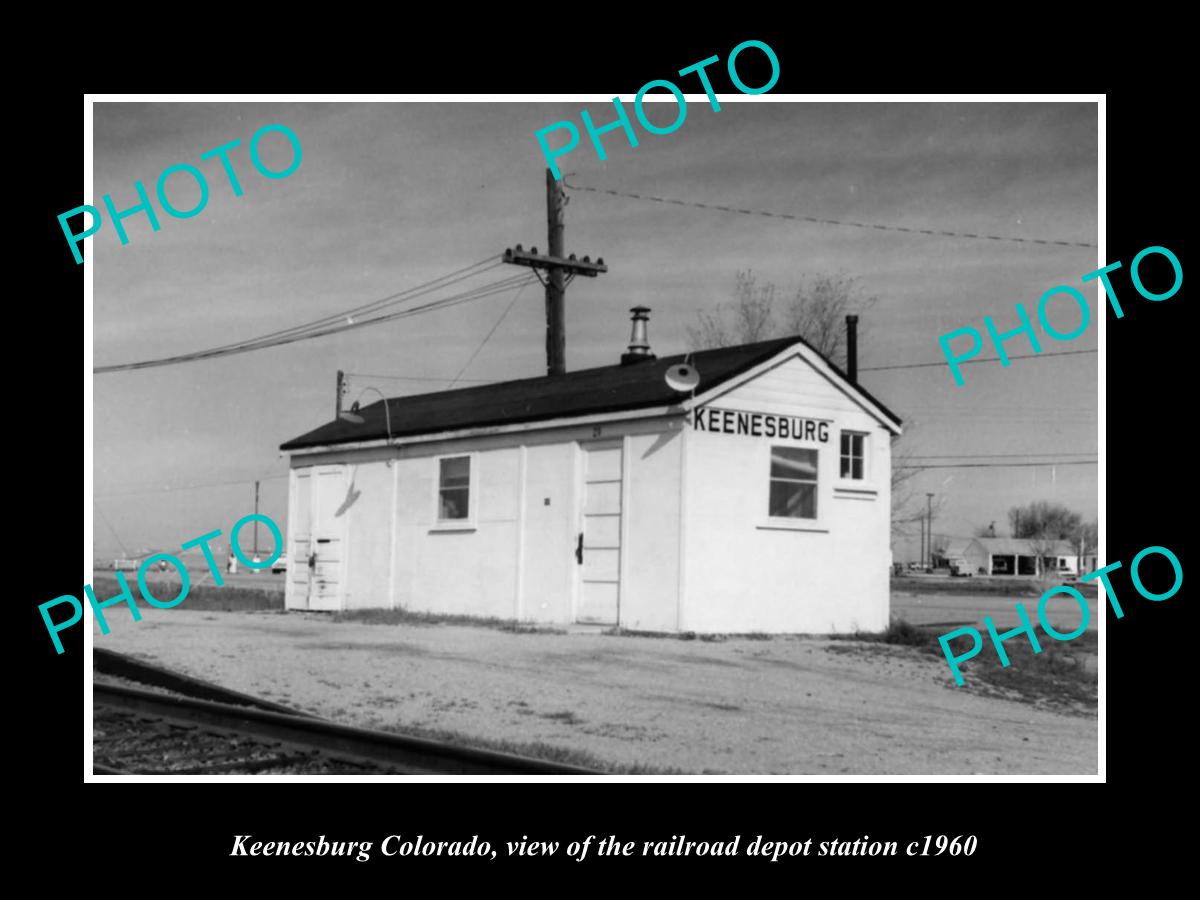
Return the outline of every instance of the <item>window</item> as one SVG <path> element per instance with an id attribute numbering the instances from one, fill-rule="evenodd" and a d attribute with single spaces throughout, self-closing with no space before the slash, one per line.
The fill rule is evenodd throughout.
<path id="1" fill-rule="evenodd" d="M 840 437 L 840 477 L 844 479 L 861 480 L 865 479 L 865 448 L 867 435 L 862 433 L 842 431 Z"/>
<path id="2" fill-rule="evenodd" d="M 438 519 L 442 521 L 451 520 L 465 520 L 469 518 L 471 460 L 470 456 L 445 457 L 439 460 Z"/>
<path id="3" fill-rule="evenodd" d="M 817 519 L 817 493 L 818 451 L 813 449 L 773 446 L 771 452 L 769 515 L 774 517 Z"/>

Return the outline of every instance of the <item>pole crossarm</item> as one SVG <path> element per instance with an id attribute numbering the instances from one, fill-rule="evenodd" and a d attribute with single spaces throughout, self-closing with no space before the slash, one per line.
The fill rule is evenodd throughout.
<path id="1" fill-rule="evenodd" d="M 575 254 L 566 255 L 564 243 L 564 209 L 566 201 L 562 186 L 551 171 L 546 169 L 546 180 L 548 254 L 541 255 L 534 246 L 528 252 L 519 244 L 504 251 L 502 262 L 531 268 L 546 290 L 546 341 L 547 373 L 552 376 L 566 374 L 565 294 L 567 285 L 579 275 L 593 278 L 597 275 L 609 271 L 600 257 L 594 263 L 588 255 L 579 260 Z"/>
<path id="2" fill-rule="evenodd" d="M 526 252 L 519 243 L 515 248 L 507 248 L 503 255 L 503 262 L 513 264 L 548 270 L 556 268 L 572 275 L 582 275 L 588 277 L 593 277 L 608 270 L 601 257 L 592 262 L 586 255 L 581 261 L 573 253 L 566 258 L 537 254 L 535 249 Z"/>

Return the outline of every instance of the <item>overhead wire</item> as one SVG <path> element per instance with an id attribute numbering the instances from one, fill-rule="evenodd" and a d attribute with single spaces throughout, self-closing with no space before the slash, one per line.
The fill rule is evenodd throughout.
<path id="1" fill-rule="evenodd" d="M 1034 452 L 1012 453 L 944 454 L 916 454 L 904 457 L 909 460 L 918 459 L 987 459 L 1025 457 L 1035 457 L 1092 456 L 1096 455 L 1096 451 L 1082 451 L 1074 453 L 1060 453 L 1056 452 L 1038 453 Z"/>
<path id="2" fill-rule="evenodd" d="M 126 548 L 115 528 L 107 517 L 99 507 L 93 504 L 93 510 L 97 513 L 108 528 L 110 532 L 118 544 L 123 556 L 128 556 L 128 552 Z"/>
<path id="3" fill-rule="evenodd" d="M 502 264 L 497 257 L 489 257 L 470 265 L 363 305 L 334 313 L 284 329 L 218 346 L 202 352 L 211 352 L 250 347 L 282 337 L 329 326 L 336 322 L 377 311 L 388 306 L 414 299 L 482 274 Z M 95 373 L 121 370 L 122 366 L 104 366 L 94 368 Z"/>
<path id="4" fill-rule="evenodd" d="M 519 288 L 494 325 L 451 381 L 448 386 L 452 387 L 467 369 L 490 340 L 505 319 L 524 291 L 529 285 L 528 281 Z"/>
<path id="5" fill-rule="evenodd" d="M 1084 461 L 1056 461 L 1038 462 L 980 463 L 929 464 L 910 466 L 904 468 L 923 470 L 928 469 L 957 468 L 1001 468 L 1024 467 L 1053 467 L 1083 465 L 1099 465 L 1097 460 L 1086 460 Z"/>
<path id="6" fill-rule="evenodd" d="M 447 379 L 443 377 L 415 376 L 407 376 L 364 373 L 346 372 L 346 377 L 355 377 L 367 379 L 430 382 L 444 383 Z M 496 379 L 477 379 L 457 377 L 456 381 L 485 384 L 498 383 Z"/>
<path id="7" fill-rule="evenodd" d="M 946 360 L 941 361 L 866 367 L 859 367 L 858 372 L 910 369 L 943 366 L 949 366 Z M 1098 353 L 1098 349 L 1075 350 L 1015 355 L 1009 355 L 1008 360 L 1023 359 L 1039 359 L 1044 358 Z M 999 357 L 993 358 L 960 360 L 955 364 L 960 365 L 990 363 L 1000 362 Z"/>
<path id="8" fill-rule="evenodd" d="M 944 366 L 949 364 L 943 359 L 942 361 L 867 367 L 859 367 L 858 372 L 875 371 L 886 371 Z M 1050 352 L 1035 354 L 1009 355 L 1009 360 L 1024 359 L 1038 359 L 1042 358 L 1097 353 L 1097 349 Z M 407 376 L 354 373 L 346 373 L 366 377 L 391 380 L 445 382 L 445 378 L 438 378 L 418 376 Z M 958 365 L 971 364 L 994 363 L 1001 361 L 997 358 L 977 359 L 959 361 Z M 499 383 L 494 379 L 468 379 L 459 377 L 456 381 L 468 381 L 476 383 Z"/>
<path id="9" fill-rule="evenodd" d="M 622 191 L 571 184 L 567 181 L 570 173 L 562 178 L 565 187 L 574 191 L 583 191 L 682 206 L 813 223 L 865 229 L 899 232 L 932 236 L 1072 247 L 1096 248 L 1094 243 L 973 233 L 951 230 L 925 229 L 885 224 L 826 218 L 795 214 L 777 213 L 763 210 L 742 208 Z"/>
<path id="10" fill-rule="evenodd" d="M 288 477 L 287 473 L 262 476 L 257 479 L 244 479 L 231 481 L 213 482 L 197 484 L 156 486 L 124 490 L 102 495 L 96 495 L 94 499 L 102 499 L 158 493 L 165 493 L 215 487 L 252 485 L 257 481 L 277 480 Z"/>
<path id="11" fill-rule="evenodd" d="M 94 373 L 99 374 L 148 368 L 215 358 L 303 341 L 374 325 L 453 306 L 463 303 L 485 298 L 533 280 L 527 273 L 513 276 L 456 294 L 395 312 L 356 321 L 352 321 L 294 334 L 283 334 L 274 338 L 254 343 L 218 347 L 191 353 L 131 363 L 93 368 Z"/>
<path id="12" fill-rule="evenodd" d="M 365 315 L 395 304 L 404 302 L 484 273 L 502 264 L 498 257 L 489 257 L 475 263 L 418 285 L 386 296 L 370 303 L 325 316 L 315 320 L 285 329 L 226 345 L 231 347 L 260 342 L 276 337 L 325 326 L 358 315 Z"/>

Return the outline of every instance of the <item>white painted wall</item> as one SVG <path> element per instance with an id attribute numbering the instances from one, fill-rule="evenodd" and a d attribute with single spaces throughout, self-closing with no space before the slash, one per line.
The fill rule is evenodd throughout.
<path id="1" fill-rule="evenodd" d="M 573 441 L 526 445 L 525 528 L 522 549 L 521 593 L 515 616 L 521 620 L 563 623 L 572 621 L 575 563 L 573 554 L 576 534 L 574 483 L 577 449 Z"/>
<path id="2" fill-rule="evenodd" d="M 345 573 L 346 587 L 343 604 L 345 609 L 386 608 L 390 605 L 388 561 L 394 532 L 389 513 L 391 506 L 393 470 L 382 461 L 377 460 L 347 465 L 347 494 L 343 501 L 347 527 Z"/>
<path id="3" fill-rule="evenodd" d="M 884 629 L 889 620 L 890 500 L 890 433 L 839 388 L 799 359 L 793 359 L 709 403 L 716 408 L 831 419 L 828 443 L 695 431 L 687 434 L 685 595 L 680 630 L 719 632 L 785 632 L 822 633 Z M 768 519 L 770 449 L 772 445 L 818 448 L 818 521 Z M 839 429 L 869 433 L 869 468 L 864 483 L 839 480 Z"/>
<path id="4" fill-rule="evenodd" d="M 435 454 L 475 453 L 469 502 L 473 508 L 469 525 L 438 526 L 437 517 L 437 482 L 439 469 L 436 455 L 410 456 L 396 461 L 398 473 L 397 512 L 398 540 L 396 548 L 397 594 L 394 605 L 413 610 L 505 618 L 514 618 L 516 581 L 519 498 L 520 447 L 477 449 L 464 441 L 460 447 L 440 447 Z"/>
<path id="5" fill-rule="evenodd" d="M 557 623 L 575 621 L 579 571 L 574 548 L 580 525 L 580 442 L 617 439 L 627 458 L 625 502 L 638 516 L 623 515 L 621 622 L 624 627 L 669 630 L 675 627 L 677 604 L 680 417 L 556 429 L 512 435 L 495 435 L 401 446 L 388 451 L 382 449 L 329 451 L 293 457 L 289 535 L 294 535 L 297 485 L 314 465 L 345 464 L 348 475 L 346 496 L 347 566 L 345 608 L 390 608 Z M 437 522 L 438 457 L 472 454 L 471 520 L 448 527 Z M 287 608 L 304 608 L 291 590 Z"/>
<path id="6" fill-rule="evenodd" d="M 684 440 L 683 421 L 680 417 L 672 423 L 675 427 L 655 433 L 630 436 L 626 442 L 627 503 L 623 515 L 624 526 L 620 623 L 623 628 L 653 631 L 677 631 L 679 594 L 681 449 Z"/>

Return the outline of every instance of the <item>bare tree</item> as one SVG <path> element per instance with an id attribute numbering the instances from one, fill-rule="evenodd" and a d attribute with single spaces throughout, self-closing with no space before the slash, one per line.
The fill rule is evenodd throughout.
<path id="1" fill-rule="evenodd" d="M 1036 559 L 1036 576 L 1035 580 L 1039 593 L 1044 594 L 1049 588 L 1062 583 L 1061 573 L 1058 568 L 1058 551 L 1059 539 L 1051 530 L 1044 530 L 1040 533 L 1028 537 L 1029 546 Z"/>
<path id="2" fill-rule="evenodd" d="M 1067 538 L 1076 556 L 1076 566 L 1080 575 L 1084 574 L 1084 559 L 1097 551 L 1098 545 L 1098 524 L 1094 521 L 1091 522 L 1081 522 L 1078 528 Z"/>
<path id="3" fill-rule="evenodd" d="M 785 332 L 800 335 L 823 355 L 845 369 L 846 365 L 845 324 L 846 315 L 863 311 L 871 307 L 878 299 L 864 293 L 856 278 L 840 273 L 833 274 L 819 273 L 803 281 L 786 308 L 783 319 Z"/>
<path id="4" fill-rule="evenodd" d="M 863 311 L 876 302 L 876 298 L 865 293 L 855 277 L 839 274 L 818 273 L 802 280 L 783 309 L 781 317 L 777 313 L 779 291 L 773 283 L 760 283 L 750 270 L 736 272 L 733 299 L 697 313 L 697 324 L 687 328 L 691 349 L 695 350 L 749 343 L 787 335 L 799 335 L 821 354 L 840 366 L 845 367 L 845 315 Z"/>
<path id="5" fill-rule="evenodd" d="M 1024 506 L 1013 507 L 1009 511 L 1009 520 L 1012 536 L 1016 538 L 1038 538 L 1047 537 L 1057 540 L 1068 540 L 1082 526 L 1082 516 L 1061 504 L 1044 501 L 1036 501 Z"/>
<path id="6" fill-rule="evenodd" d="M 758 285 L 757 280 L 750 270 L 736 272 L 733 300 L 718 304 L 711 310 L 697 312 L 697 325 L 687 328 L 691 349 L 696 350 L 729 346 L 766 340 L 779 334 L 774 313 L 776 287 L 772 284 Z"/>
<path id="7" fill-rule="evenodd" d="M 930 551 L 930 556 L 935 559 L 935 566 L 938 559 L 945 560 L 950 544 L 950 538 L 943 534 L 933 535 Z"/>
<path id="8" fill-rule="evenodd" d="M 910 537 L 914 532 L 918 533 L 927 513 L 927 504 L 918 503 L 920 497 L 918 492 L 914 490 L 913 479 L 922 471 L 910 457 L 910 453 L 906 448 L 911 444 L 903 444 L 900 437 L 892 437 L 891 485 L 891 505 L 892 513 L 891 526 L 893 540 Z M 935 514 L 940 510 L 941 498 L 935 498 L 934 510 Z"/>

